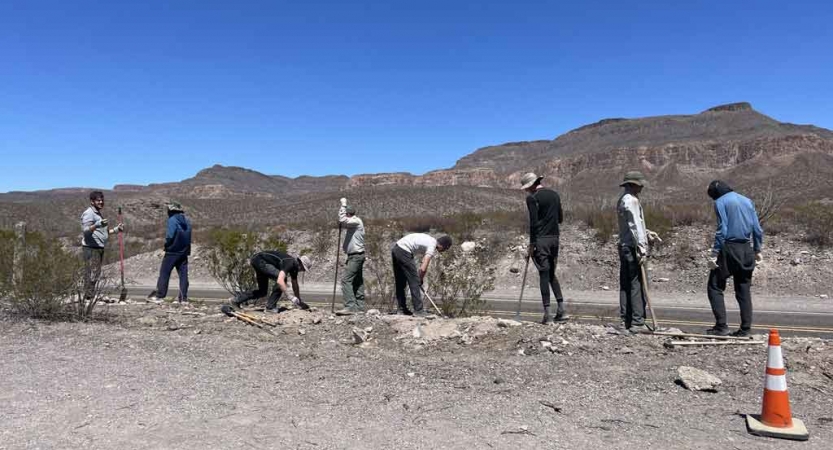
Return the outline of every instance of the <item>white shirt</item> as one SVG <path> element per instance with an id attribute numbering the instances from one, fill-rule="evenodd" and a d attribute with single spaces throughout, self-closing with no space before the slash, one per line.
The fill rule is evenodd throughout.
<path id="1" fill-rule="evenodd" d="M 619 237 L 620 245 L 638 248 L 645 254 L 647 253 L 648 243 L 643 213 L 638 197 L 625 193 L 620 198 L 617 205 L 617 210 L 619 230 Z"/>
<path id="2" fill-rule="evenodd" d="M 437 240 L 429 235 L 424 233 L 413 233 L 406 236 L 397 241 L 397 245 L 413 255 L 424 252 L 425 256 L 433 257 L 436 251 Z"/>

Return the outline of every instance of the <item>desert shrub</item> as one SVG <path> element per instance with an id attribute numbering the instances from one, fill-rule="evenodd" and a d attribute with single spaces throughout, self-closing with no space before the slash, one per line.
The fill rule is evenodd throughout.
<path id="1" fill-rule="evenodd" d="M 286 235 L 272 233 L 263 235 L 253 232 L 228 229 L 214 229 L 209 235 L 207 257 L 207 264 L 210 275 L 227 291 L 233 295 L 237 295 L 245 291 L 253 289 L 256 283 L 254 271 L 249 262 L 249 258 L 258 251 L 267 250 L 277 250 L 286 251 L 290 242 Z"/>
<path id="2" fill-rule="evenodd" d="M 493 252 L 484 241 L 478 241 L 472 251 L 464 252 L 460 245 L 456 245 L 432 260 L 427 279 L 430 284 L 429 294 L 445 315 L 456 317 L 463 317 L 480 313 L 486 309 L 486 301 L 481 298 L 483 294 L 494 289 L 496 268 L 494 262 Z M 430 301 L 425 298 L 426 309 L 430 307 Z"/>
<path id="3" fill-rule="evenodd" d="M 58 240 L 45 237 L 37 233 L 27 233 L 25 241 L 25 250 L 22 255 L 15 255 L 15 238 L 13 233 L 4 232 L 0 234 L 0 297 L 7 299 L 15 313 L 28 317 L 54 320 L 72 318 L 86 319 L 91 317 L 95 306 L 104 290 L 105 278 L 103 273 L 92 299 L 86 300 L 82 294 L 84 281 L 83 263 L 78 256 L 64 249 Z M 19 264 L 16 273 L 14 264 Z"/>
<path id="4" fill-rule="evenodd" d="M 666 238 L 673 228 L 673 218 L 667 209 L 654 207 L 643 207 L 643 212 L 646 228 L 647 228 L 659 234 L 661 238 Z"/>
<path id="5" fill-rule="evenodd" d="M 833 205 L 817 202 L 810 202 L 795 208 L 795 215 L 796 223 L 804 227 L 806 233 L 804 238 L 807 242 L 820 247 L 828 247 L 833 245 Z"/>
<path id="6" fill-rule="evenodd" d="M 335 235 L 339 229 L 332 222 L 324 221 L 317 221 L 312 228 L 312 236 L 311 247 L 309 253 L 319 260 L 327 256 L 331 252 L 336 252 L 334 247 L 336 244 Z"/>

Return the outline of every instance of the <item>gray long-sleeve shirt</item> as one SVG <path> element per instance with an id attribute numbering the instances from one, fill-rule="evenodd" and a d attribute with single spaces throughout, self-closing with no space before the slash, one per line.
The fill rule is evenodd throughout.
<path id="1" fill-rule="evenodd" d="M 346 231 L 343 246 L 343 250 L 346 254 L 357 253 L 362 253 L 365 251 L 364 242 L 364 236 L 365 232 L 363 222 L 360 218 L 356 216 L 348 217 L 346 213 L 346 208 L 342 205 L 339 210 L 339 222 Z"/>
<path id="2" fill-rule="evenodd" d="M 97 209 L 91 206 L 83 212 L 81 216 L 81 225 L 83 234 L 82 239 L 82 247 L 102 248 L 106 246 L 109 238 L 109 232 L 106 226 L 100 226 L 100 222 L 102 217 Z M 94 231 L 90 231 L 91 226 L 95 224 L 97 227 Z"/>
<path id="3" fill-rule="evenodd" d="M 648 241 L 643 212 L 639 201 L 637 197 L 627 193 L 621 195 L 617 204 L 617 211 L 620 245 L 639 249 L 641 254 L 647 254 L 648 246 Z"/>

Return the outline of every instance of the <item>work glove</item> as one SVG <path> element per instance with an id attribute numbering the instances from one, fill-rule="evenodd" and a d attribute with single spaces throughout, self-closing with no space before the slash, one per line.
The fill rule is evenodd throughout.
<path id="1" fill-rule="evenodd" d="M 647 230 L 646 232 L 648 240 L 651 242 L 662 242 L 662 240 L 658 234 L 657 233 L 650 230 Z"/>
<path id="2" fill-rule="evenodd" d="M 758 252 L 756 253 L 755 254 L 755 262 L 759 264 L 763 262 L 762 252 Z"/>
<path id="3" fill-rule="evenodd" d="M 706 257 L 707 261 L 706 261 L 708 269 L 710 270 L 714 270 L 719 268 L 718 259 L 718 255 L 712 253 Z"/>
<path id="4" fill-rule="evenodd" d="M 104 218 L 103 218 L 94 224 L 97 229 L 102 228 L 106 228 L 109 223 L 108 219 Z"/>
<path id="5" fill-rule="evenodd" d="M 308 305 L 299 298 L 294 296 L 290 296 L 290 301 L 297 307 L 303 310 L 307 310 L 310 309 L 309 305 Z"/>
<path id="6" fill-rule="evenodd" d="M 114 226 L 113 232 L 116 233 L 123 232 L 124 228 L 124 224 L 123 223 L 119 223 L 115 228 Z"/>
<path id="7" fill-rule="evenodd" d="M 345 198 L 341 198 L 340 201 L 340 203 L 342 207 L 346 207 L 347 205 L 347 199 Z"/>

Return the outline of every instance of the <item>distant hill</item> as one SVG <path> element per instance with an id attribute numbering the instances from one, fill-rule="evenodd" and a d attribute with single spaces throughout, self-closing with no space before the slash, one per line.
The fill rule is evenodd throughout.
<path id="1" fill-rule="evenodd" d="M 813 126 L 783 123 L 755 111 L 749 103 L 735 103 L 715 107 L 694 115 L 672 115 L 630 119 L 619 118 L 607 119 L 575 129 L 552 140 L 514 142 L 481 148 L 459 160 L 452 168 L 435 170 L 422 175 L 391 173 L 288 178 L 239 167 L 212 166 L 183 181 L 142 186 L 120 185 L 106 192 L 110 208 L 122 203 L 135 228 L 145 226 L 154 231 L 164 216 L 160 206 L 171 197 L 183 202 L 197 222 L 214 225 L 259 225 L 331 219 L 337 199 L 344 195 L 355 199 L 365 217 L 383 217 L 522 208 L 522 195 L 516 188 L 523 172 L 534 171 L 575 201 L 615 196 L 623 172 L 638 168 L 649 178 L 651 198 L 668 201 L 705 201 L 705 186 L 712 178 L 722 178 L 751 194 L 771 189 L 800 200 L 833 198 L 833 131 Z M 37 228 L 60 234 L 74 234 L 78 215 L 87 203 L 85 188 L 71 188 L 46 191 L 0 194 L 0 226 L 8 228 L 16 221 L 26 219 Z"/>

